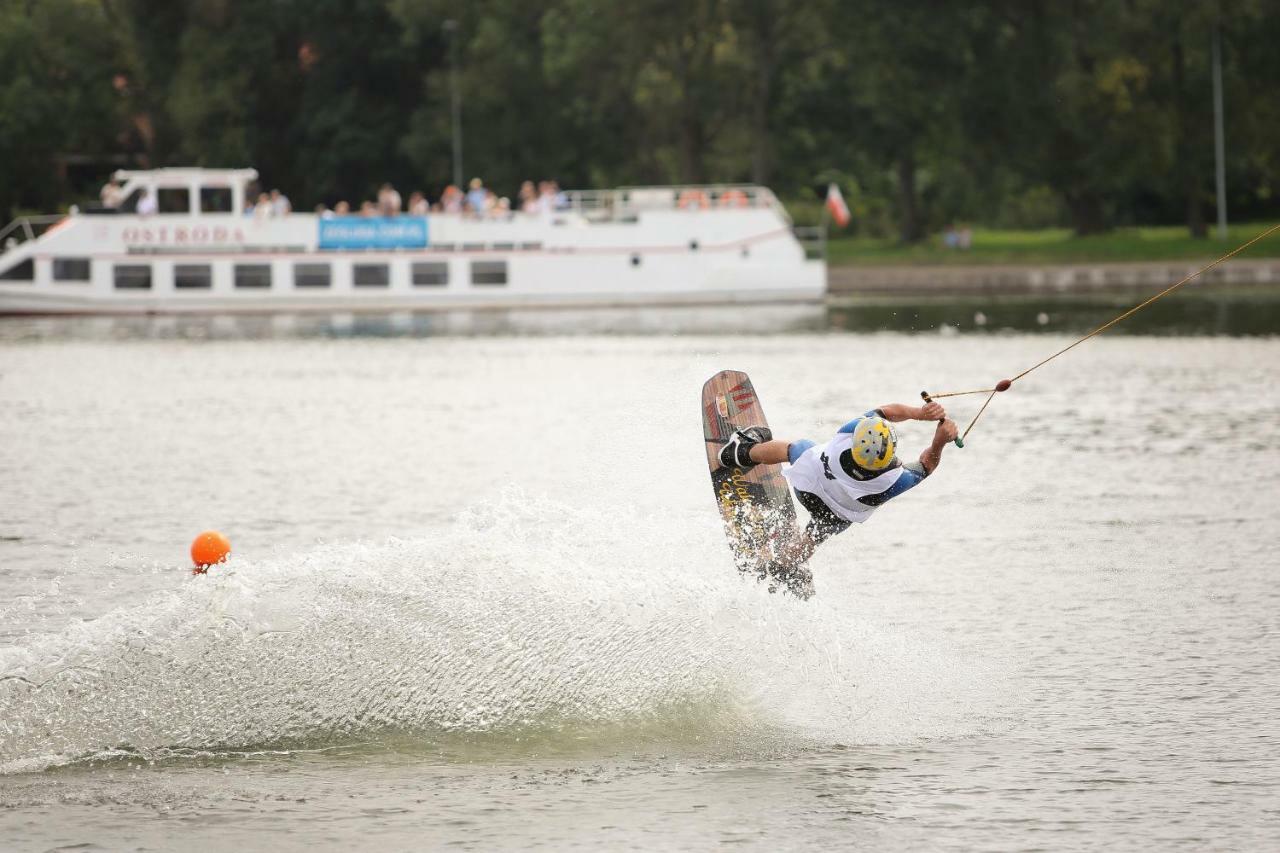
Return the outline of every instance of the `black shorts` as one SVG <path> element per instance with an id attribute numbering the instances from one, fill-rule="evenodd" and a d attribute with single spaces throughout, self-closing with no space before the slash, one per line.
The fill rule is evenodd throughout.
<path id="1" fill-rule="evenodd" d="M 846 530 L 851 526 L 852 522 L 839 517 L 815 494 L 799 490 L 795 490 L 796 497 L 802 506 L 809 512 L 811 519 L 806 527 L 806 531 L 817 545 L 829 538 Z"/>

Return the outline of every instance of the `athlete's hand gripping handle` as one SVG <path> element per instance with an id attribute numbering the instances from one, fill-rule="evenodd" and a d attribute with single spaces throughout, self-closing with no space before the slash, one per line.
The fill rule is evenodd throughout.
<path id="1" fill-rule="evenodd" d="M 931 403 L 934 401 L 927 391 L 921 391 L 921 398 L 927 403 Z M 963 438 L 958 436 L 957 436 L 953 443 L 959 448 L 964 448 Z"/>

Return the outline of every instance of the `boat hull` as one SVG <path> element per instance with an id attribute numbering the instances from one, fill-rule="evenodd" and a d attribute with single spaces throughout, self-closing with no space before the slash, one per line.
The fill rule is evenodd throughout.
<path id="1" fill-rule="evenodd" d="M 759 188 L 754 207 L 695 210 L 624 207 L 617 194 L 607 209 L 540 216 L 520 214 L 496 220 L 447 215 L 335 219 L 302 214 L 263 220 L 229 214 L 68 216 L 42 235 L 0 255 L 0 314 L 153 314 L 417 310 L 496 307 L 658 305 L 821 300 L 826 294 L 826 267 L 820 245 L 802 243 L 773 195 Z"/>

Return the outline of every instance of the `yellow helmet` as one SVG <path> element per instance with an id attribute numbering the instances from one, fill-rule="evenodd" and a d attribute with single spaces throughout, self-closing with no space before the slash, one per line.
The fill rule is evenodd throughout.
<path id="1" fill-rule="evenodd" d="M 858 468 L 870 472 L 882 472 L 890 468 L 895 458 L 897 436 L 891 425 L 882 418 L 875 416 L 861 418 L 853 430 L 851 451 L 853 462 Z"/>

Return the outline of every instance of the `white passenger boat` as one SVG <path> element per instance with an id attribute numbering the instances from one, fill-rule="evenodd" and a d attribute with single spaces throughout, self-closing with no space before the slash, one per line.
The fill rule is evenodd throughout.
<path id="1" fill-rule="evenodd" d="M 425 216 L 366 217 L 301 214 L 259 219 L 244 213 L 246 187 L 258 177 L 255 171 L 182 168 L 117 172 L 125 202 L 118 210 L 91 210 L 58 217 L 19 219 L 0 234 L 0 313 L 154 313 L 390 309 L 800 301 L 821 299 L 827 287 L 822 233 L 793 228 L 789 215 L 770 190 L 756 186 L 653 187 L 564 193 L 554 212 L 486 218 L 436 213 Z M 158 211 L 147 216 L 136 213 L 138 200 L 149 195 Z"/>

